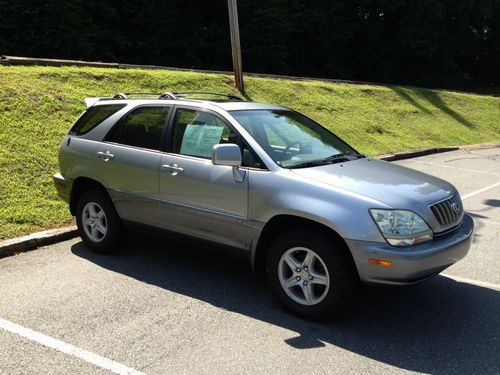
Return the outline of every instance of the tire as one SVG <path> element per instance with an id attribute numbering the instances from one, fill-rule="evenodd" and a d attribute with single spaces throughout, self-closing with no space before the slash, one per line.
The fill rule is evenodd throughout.
<path id="1" fill-rule="evenodd" d="M 117 248 L 123 235 L 123 226 L 112 203 L 106 194 L 100 191 L 92 190 L 82 194 L 77 204 L 76 214 L 76 218 L 79 234 L 86 246 L 91 250 L 97 253 L 109 253 L 114 252 Z"/>
<path id="2" fill-rule="evenodd" d="M 266 264 L 266 274 L 270 287 L 280 303 L 289 311 L 299 316 L 314 319 L 325 319 L 346 308 L 350 305 L 358 279 L 356 268 L 345 244 L 341 243 L 333 237 L 311 231 L 295 230 L 286 232 L 277 237 L 269 249 Z"/>

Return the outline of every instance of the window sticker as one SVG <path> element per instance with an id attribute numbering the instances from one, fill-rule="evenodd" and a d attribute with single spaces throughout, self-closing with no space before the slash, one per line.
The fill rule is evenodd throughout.
<path id="1" fill-rule="evenodd" d="M 181 154 L 210 158 L 211 156 L 213 146 L 220 143 L 220 142 L 224 127 L 220 126 L 200 125 L 188 124 L 184 133 L 180 151 Z"/>

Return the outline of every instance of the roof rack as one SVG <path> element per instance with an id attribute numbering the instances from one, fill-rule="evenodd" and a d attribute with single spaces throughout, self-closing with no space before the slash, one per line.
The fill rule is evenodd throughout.
<path id="1" fill-rule="evenodd" d="M 174 100 L 178 99 L 176 95 L 174 93 L 168 92 L 166 92 L 162 94 L 159 97 L 159 99 L 174 99 Z"/>
<path id="2" fill-rule="evenodd" d="M 188 98 L 189 95 L 207 95 L 226 98 L 230 100 L 234 100 L 243 101 L 244 99 L 240 97 L 233 95 L 208 92 L 198 92 L 192 91 L 194 92 L 166 92 L 161 95 L 160 96 L 161 99 L 168 99 L 166 98 L 173 99 Z"/>
<path id="3" fill-rule="evenodd" d="M 99 101 L 118 100 L 124 100 L 128 99 L 132 96 L 137 96 L 142 97 L 149 96 L 153 97 L 157 97 L 161 94 L 155 93 L 126 93 L 120 92 L 111 97 L 88 97 L 85 99 L 86 107 L 88 108 L 92 106 Z"/>
<path id="4" fill-rule="evenodd" d="M 165 92 L 161 94 L 155 93 L 126 93 L 120 92 L 115 95 L 111 98 L 97 98 L 100 100 L 107 100 L 112 99 L 119 100 L 128 99 L 132 96 L 138 97 L 136 96 L 142 97 L 147 96 L 156 97 L 160 99 L 170 99 L 174 100 L 181 99 L 197 99 L 189 96 L 194 95 L 207 95 L 224 98 L 231 100 L 244 101 L 244 99 L 240 97 L 233 95 L 208 92 L 191 92 Z"/>
<path id="5" fill-rule="evenodd" d="M 157 97 L 161 94 L 155 93 L 136 93 L 138 92 L 132 93 L 123 93 L 121 92 L 112 97 L 114 98 L 112 99 L 127 99 L 132 96 L 143 96 L 141 97 L 148 96 Z"/>

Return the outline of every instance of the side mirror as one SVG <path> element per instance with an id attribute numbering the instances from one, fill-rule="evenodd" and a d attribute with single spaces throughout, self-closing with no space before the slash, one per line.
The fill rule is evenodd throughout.
<path id="1" fill-rule="evenodd" d="M 212 153 L 212 163 L 215 165 L 231 166 L 234 180 L 238 183 L 242 183 L 245 179 L 246 171 L 239 168 L 242 163 L 241 149 L 235 144 L 218 144 L 213 146 Z"/>
<path id="2" fill-rule="evenodd" d="M 212 153 L 212 163 L 215 165 L 223 165 L 228 166 L 237 167 L 241 166 L 242 162 L 241 149 L 235 144 L 218 144 L 213 146 Z"/>

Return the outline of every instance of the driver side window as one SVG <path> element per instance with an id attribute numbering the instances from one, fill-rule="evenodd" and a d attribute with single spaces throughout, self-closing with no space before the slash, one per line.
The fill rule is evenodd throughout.
<path id="1" fill-rule="evenodd" d="M 179 154 L 200 157 L 210 159 L 213 146 L 222 143 L 238 143 L 238 135 L 218 117 L 207 112 L 188 109 L 178 109 L 175 116 L 173 128 L 173 136 L 172 151 Z"/>

